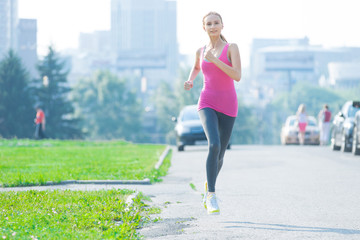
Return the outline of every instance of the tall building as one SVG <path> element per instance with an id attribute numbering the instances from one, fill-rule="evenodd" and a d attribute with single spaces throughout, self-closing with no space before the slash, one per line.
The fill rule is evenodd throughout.
<path id="1" fill-rule="evenodd" d="M 291 90 L 293 85 L 300 82 L 317 85 L 337 85 L 341 84 L 343 87 L 356 85 L 358 79 L 356 75 L 348 81 L 348 79 L 343 79 L 344 74 L 333 74 L 340 72 L 339 68 L 347 69 L 343 63 L 350 63 L 356 61 L 360 61 L 360 48 L 351 47 L 333 48 L 325 48 L 321 46 L 310 45 L 308 39 L 254 39 L 253 44 L 251 58 L 251 78 L 255 85 L 263 91 L 273 93 Z M 338 63 L 342 63 L 337 65 L 332 65 L 332 76 L 329 75 L 329 62 Z M 355 65 L 351 64 L 353 70 Z M 349 79 L 349 76 L 344 77 Z"/>
<path id="2" fill-rule="evenodd" d="M 21 58 L 24 65 L 29 72 L 31 77 L 37 77 L 37 72 L 36 68 L 37 60 L 37 19 L 20 19 L 18 27 L 18 53 L 20 58 Z"/>
<path id="3" fill-rule="evenodd" d="M 155 89 L 160 81 L 173 82 L 176 76 L 178 61 L 178 50 L 176 30 L 176 1 L 158 0 L 112 0 L 111 5 L 111 23 L 112 45 L 117 55 L 115 64 L 118 71 L 133 69 L 140 70 L 142 78 L 146 80 L 147 90 Z"/>
<path id="4" fill-rule="evenodd" d="M 0 0 L 0 59 L 2 59 L 4 55 L 9 49 L 13 49 L 16 50 L 17 46 L 17 35 L 18 13 L 18 1 L 16 0 Z"/>
<path id="5" fill-rule="evenodd" d="M 96 31 L 92 33 L 80 33 L 79 40 L 79 51 L 84 52 L 91 53 L 95 53 L 99 55 L 104 54 L 104 55 L 108 55 L 111 51 L 111 32 L 109 31 Z"/>
<path id="6" fill-rule="evenodd" d="M 360 61 L 355 61 L 351 62 L 330 62 L 328 65 L 329 76 L 328 81 L 328 85 L 332 86 L 336 86 L 338 88 L 355 88 L 360 86 Z"/>
<path id="7" fill-rule="evenodd" d="M 114 64 L 114 54 L 112 49 L 111 40 L 111 32 L 109 31 L 102 30 L 89 33 L 80 33 L 78 40 L 78 49 L 69 49 L 65 51 L 61 51 L 63 55 L 67 56 L 68 62 L 71 66 L 71 70 L 68 76 L 68 82 L 72 85 L 76 85 L 76 84 L 80 78 L 88 77 L 92 76 L 94 71 L 99 70 L 109 70 L 115 73 Z"/>
<path id="8" fill-rule="evenodd" d="M 252 75 L 256 74 L 258 71 L 257 65 L 258 67 L 257 59 L 258 61 L 257 54 L 260 49 L 261 49 L 269 47 L 294 46 L 298 47 L 301 46 L 308 46 L 309 44 L 309 40 L 306 36 L 305 38 L 301 38 L 297 39 L 298 38 L 290 39 L 277 39 L 259 38 L 253 39 L 251 46 L 250 65 L 250 74 Z"/>

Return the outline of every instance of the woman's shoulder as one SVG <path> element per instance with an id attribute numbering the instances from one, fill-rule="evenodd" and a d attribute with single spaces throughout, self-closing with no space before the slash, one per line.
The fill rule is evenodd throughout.
<path id="1" fill-rule="evenodd" d="M 238 50 L 238 45 L 235 43 L 228 43 L 228 46 L 231 51 L 231 49 Z"/>
<path id="2" fill-rule="evenodd" d="M 197 57 L 200 57 L 201 53 L 203 52 L 206 45 L 203 46 L 197 49 L 196 54 Z"/>
<path id="3" fill-rule="evenodd" d="M 227 52 L 228 52 L 228 56 L 235 55 L 236 55 L 240 54 L 239 49 L 236 43 L 228 43 L 228 47 Z"/>
<path id="4" fill-rule="evenodd" d="M 200 49 L 197 49 L 196 53 L 196 57 L 199 58 L 200 57 L 202 48 L 198 48 Z"/>

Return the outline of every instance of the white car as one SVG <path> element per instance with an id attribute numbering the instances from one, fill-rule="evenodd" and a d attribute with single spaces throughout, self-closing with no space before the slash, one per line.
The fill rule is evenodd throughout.
<path id="1" fill-rule="evenodd" d="M 299 140 L 298 136 L 299 130 L 297 118 L 294 114 L 291 116 L 287 117 L 286 121 L 282 128 L 281 133 L 281 143 L 285 145 L 290 144 L 299 144 Z M 306 127 L 305 138 L 305 144 L 309 144 L 318 145 L 320 144 L 320 132 L 319 128 L 317 124 L 316 118 L 312 116 L 308 116 L 308 123 Z"/>

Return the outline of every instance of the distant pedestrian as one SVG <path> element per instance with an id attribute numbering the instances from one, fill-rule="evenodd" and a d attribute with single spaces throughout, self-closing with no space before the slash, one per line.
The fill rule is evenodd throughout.
<path id="1" fill-rule="evenodd" d="M 190 90 L 193 86 L 193 82 L 200 71 L 202 70 L 204 77 L 203 88 L 198 101 L 198 111 L 208 142 L 209 149 L 206 164 L 207 181 L 205 183 L 205 191 L 203 203 L 209 214 L 219 214 L 220 212 L 215 193 L 215 186 L 217 177 L 222 167 L 224 155 L 228 145 L 238 109 L 237 97 L 234 85 L 234 81 L 240 81 L 241 77 L 241 64 L 238 46 L 234 43 L 228 43 L 221 33 L 223 26 L 222 16 L 215 12 L 210 12 L 203 17 L 203 28 L 209 37 L 209 43 L 197 50 L 195 62 L 188 79 L 184 84 L 185 90 Z"/>
<path id="2" fill-rule="evenodd" d="M 318 117 L 318 119 L 320 127 L 320 144 L 323 145 L 327 145 L 329 140 L 329 136 L 331 123 L 330 124 L 331 118 L 331 112 L 327 104 L 326 103 L 323 107 L 323 109 L 319 112 Z"/>
<path id="3" fill-rule="evenodd" d="M 305 141 L 305 137 L 307 122 L 308 122 L 307 117 L 306 108 L 304 104 L 300 104 L 298 108 L 298 110 L 296 114 L 298 123 L 299 131 L 298 136 L 300 145 L 304 145 Z"/>
<path id="4" fill-rule="evenodd" d="M 35 125 L 36 123 L 35 132 L 35 139 L 41 139 L 45 138 L 45 130 L 46 118 L 44 113 L 42 109 L 38 106 L 36 108 L 36 118 L 34 119 Z"/>

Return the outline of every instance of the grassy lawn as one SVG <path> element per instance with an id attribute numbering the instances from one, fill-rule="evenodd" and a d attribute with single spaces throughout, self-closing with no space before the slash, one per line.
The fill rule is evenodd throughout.
<path id="1" fill-rule="evenodd" d="M 149 214 L 154 213 L 160 210 L 152 208 L 147 208 L 143 202 L 144 198 L 141 194 L 134 199 L 134 203 L 128 210 L 124 199 L 133 192 L 126 190 L 78 191 L 63 190 L 49 191 L 35 191 L 9 192 L 0 192 L 0 239 L 137 239 L 141 237 L 135 232 L 142 224 L 150 219 Z"/>
<path id="2" fill-rule="evenodd" d="M 65 180 L 140 180 L 148 178 L 153 182 L 159 181 L 159 177 L 165 175 L 170 164 L 169 159 L 160 170 L 155 170 L 154 167 L 160 155 L 166 148 L 162 145 L 136 144 L 120 141 L 92 142 L 86 141 L 69 141 L 47 140 L 42 141 L 24 140 L 0 140 L 0 185 L 4 187 L 34 185 L 43 185 L 48 181 L 59 182 Z"/>
<path id="3" fill-rule="evenodd" d="M 130 207 L 126 205 L 125 200 L 133 192 L 128 190 L 74 191 L 67 190 L 43 191 L 16 191 L 0 192 L 0 239 L 141 239 L 136 230 L 144 223 L 150 220 L 150 213 L 159 213 L 159 209 L 147 207 L 144 203 L 145 198 L 141 193 L 136 197 Z M 47 140 L 43 141 L 21 140 L 0 140 L 0 184 L 4 187 L 34 185 L 42 185 L 48 181 L 59 182 L 63 180 L 120 180 L 149 178 L 152 182 L 161 181 L 160 176 L 165 176 L 170 165 L 171 153 L 167 156 L 160 169 L 155 171 L 154 167 L 159 157 L 165 149 L 163 145 L 136 144 L 120 141 L 100 142 Z"/>

